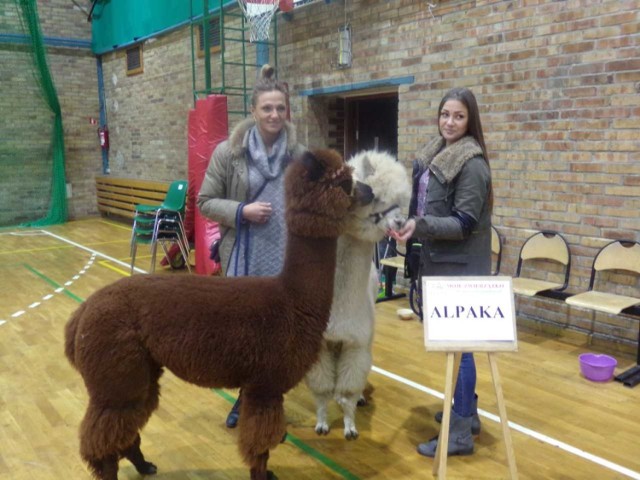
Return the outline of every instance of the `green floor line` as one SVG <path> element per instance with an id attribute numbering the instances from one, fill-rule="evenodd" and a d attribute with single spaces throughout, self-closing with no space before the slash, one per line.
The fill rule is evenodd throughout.
<path id="1" fill-rule="evenodd" d="M 302 451 L 318 461 L 334 472 L 349 480 L 359 480 L 359 477 L 350 472 L 345 468 L 341 466 L 312 447 L 308 445 L 298 438 L 287 432 L 286 440 L 291 442 L 295 446 Z M 237 400 L 235 398 L 223 390 L 219 389 L 211 389 L 217 394 L 232 404 Z"/>
<path id="2" fill-rule="evenodd" d="M 56 288 L 64 287 L 54 281 L 32 267 L 27 264 L 23 264 L 25 268 L 26 268 L 33 273 L 43 280 Z M 84 299 L 81 298 L 72 293 L 65 288 L 63 288 L 63 293 L 79 303 L 83 303 Z"/>

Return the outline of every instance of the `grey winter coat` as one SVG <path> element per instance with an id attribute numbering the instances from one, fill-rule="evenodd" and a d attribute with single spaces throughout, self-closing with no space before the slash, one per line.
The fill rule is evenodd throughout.
<path id="1" fill-rule="evenodd" d="M 198 208 L 204 216 L 219 223 L 221 236 L 220 255 L 222 266 L 222 271 L 226 272 L 236 234 L 235 225 L 238 208 L 242 202 L 247 202 L 248 176 L 247 158 L 248 142 L 248 132 L 256 123 L 251 117 L 239 123 L 233 130 L 229 138 L 218 145 L 214 150 L 201 186 L 197 201 Z M 297 143 L 297 135 L 293 124 L 286 122 L 285 127 L 287 135 L 287 149 L 289 156 L 293 158 L 299 155 L 304 151 L 305 147 Z"/>
<path id="2" fill-rule="evenodd" d="M 481 148 L 472 136 L 466 136 L 443 150 L 444 140 L 440 136 L 425 146 L 414 163 L 413 180 L 413 191 L 410 213 L 415 216 L 419 180 L 426 168 L 430 169 L 424 216 L 416 217 L 416 228 L 413 237 L 422 243 L 420 259 L 420 276 L 458 276 L 491 275 L 491 212 L 488 200 L 491 190 L 491 174 Z"/>

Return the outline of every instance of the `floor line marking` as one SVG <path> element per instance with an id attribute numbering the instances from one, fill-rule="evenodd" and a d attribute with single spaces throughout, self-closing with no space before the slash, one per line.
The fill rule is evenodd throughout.
<path id="1" fill-rule="evenodd" d="M 38 301 L 31 303 L 28 307 L 28 309 L 33 309 L 41 305 L 43 301 L 50 299 L 56 294 L 63 293 L 72 298 L 79 301 L 81 304 L 82 300 L 64 287 L 60 287 L 58 283 L 43 274 L 27 264 L 22 264 L 25 268 L 52 286 L 55 287 L 54 294 L 48 294 L 41 298 L 42 301 Z M 12 318 L 16 318 L 26 313 L 24 310 L 20 310 L 11 315 Z M 67 281 L 63 286 L 69 286 L 73 284 L 73 281 Z M 76 280 L 80 278 L 80 276 L 76 275 L 72 279 Z M 3 320 L 0 324 L 1 325 L 7 322 Z M 94 254 L 92 258 L 96 255 Z"/>
<path id="2" fill-rule="evenodd" d="M 92 253 L 100 257 L 110 261 L 127 268 L 131 268 L 130 264 L 128 264 L 112 257 L 103 254 L 97 251 L 63 237 L 57 235 L 45 230 L 41 230 L 46 234 L 76 247 Z M 144 270 L 134 266 L 134 270 L 140 273 L 149 273 Z"/>
<path id="3" fill-rule="evenodd" d="M 561 449 L 599 465 L 627 476 L 636 480 L 640 480 L 640 473 L 627 468 L 600 457 L 589 453 L 578 448 L 510 421 L 508 423 L 510 428 L 540 441 Z M 377 373 L 399 382 L 413 388 L 444 400 L 444 394 L 413 381 L 407 379 L 401 376 L 375 366 L 371 369 Z M 483 410 L 478 409 L 478 414 L 497 423 L 500 423 L 500 417 Z"/>
<path id="4" fill-rule="evenodd" d="M 131 276 L 130 272 L 130 268 L 129 266 L 129 271 L 126 271 L 119 268 L 110 264 L 108 261 L 102 260 L 98 262 L 98 264 L 105 268 L 107 268 L 116 272 L 124 276 Z"/>
<path id="5" fill-rule="evenodd" d="M 99 223 L 103 223 L 108 225 L 114 227 L 126 230 L 130 232 L 131 232 L 132 228 L 133 227 L 125 227 L 124 225 L 116 224 L 118 223 L 108 222 L 103 220 Z"/>

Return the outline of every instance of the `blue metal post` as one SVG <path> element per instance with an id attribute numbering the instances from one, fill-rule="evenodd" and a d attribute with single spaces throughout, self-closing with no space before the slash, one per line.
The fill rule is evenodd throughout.
<path id="1" fill-rule="evenodd" d="M 97 77 L 98 85 L 99 107 L 100 115 L 99 124 L 101 128 L 104 128 L 107 124 L 106 106 L 103 77 L 102 56 L 97 56 Z M 102 166 L 103 174 L 110 174 L 109 158 L 107 149 L 101 148 L 102 156 Z"/>

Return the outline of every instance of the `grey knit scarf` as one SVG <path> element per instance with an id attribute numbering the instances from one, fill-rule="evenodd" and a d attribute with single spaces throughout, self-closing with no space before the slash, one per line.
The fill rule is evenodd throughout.
<path id="1" fill-rule="evenodd" d="M 252 223 L 244 224 L 237 234 L 237 240 L 231 258 L 227 274 L 231 276 L 251 275 L 256 276 L 273 276 L 279 274 L 283 266 L 286 238 L 284 187 L 284 171 L 289 161 L 287 150 L 287 135 L 284 128 L 272 148 L 272 152 L 269 156 L 256 126 L 248 131 L 248 163 L 249 183 L 247 203 L 258 202 L 270 202 L 273 210 L 270 220 L 265 224 Z M 240 252 L 237 262 L 237 273 L 235 256 Z"/>

